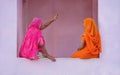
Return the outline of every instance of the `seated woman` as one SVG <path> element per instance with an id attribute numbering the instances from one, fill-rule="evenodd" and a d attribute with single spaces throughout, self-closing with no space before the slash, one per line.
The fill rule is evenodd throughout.
<path id="1" fill-rule="evenodd" d="M 99 58 L 99 55 L 101 51 L 101 41 L 99 32 L 95 23 L 93 19 L 91 18 L 86 18 L 84 21 L 84 25 L 85 31 L 83 35 L 82 36 L 82 43 L 80 48 L 78 48 L 78 49 L 74 54 L 73 53 L 71 57 L 74 58 L 80 58 L 84 59 L 95 58 Z"/>
<path id="2" fill-rule="evenodd" d="M 49 55 L 45 47 L 45 41 L 41 31 L 42 30 L 49 26 L 49 25 L 57 19 L 58 15 L 55 16 L 51 19 L 45 23 L 43 24 L 42 25 L 42 20 L 39 18 L 33 18 L 32 22 L 30 23 L 24 38 L 20 49 L 19 55 L 20 57 L 29 59 L 34 60 L 38 59 L 40 55 L 39 53 L 41 53 L 43 57 L 45 57 L 53 61 L 57 61 L 56 60 L 53 56 Z"/>

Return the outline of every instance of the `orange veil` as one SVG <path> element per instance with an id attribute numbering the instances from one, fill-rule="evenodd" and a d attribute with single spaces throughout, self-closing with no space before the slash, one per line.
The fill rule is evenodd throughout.
<path id="1" fill-rule="evenodd" d="M 86 18 L 84 21 L 84 25 L 85 31 L 83 35 L 82 36 L 82 42 L 83 40 L 86 44 L 85 43 L 84 48 L 77 51 L 70 57 L 75 58 L 81 58 L 85 59 L 90 58 L 98 58 L 101 51 L 101 41 L 99 32 L 93 19 L 91 18 Z"/>

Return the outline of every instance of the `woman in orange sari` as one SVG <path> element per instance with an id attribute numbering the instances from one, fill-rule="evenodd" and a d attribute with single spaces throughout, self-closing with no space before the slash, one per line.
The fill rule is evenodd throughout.
<path id="1" fill-rule="evenodd" d="M 84 59 L 95 58 L 99 58 L 99 55 L 101 51 L 101 41 L 99 32 L 93 19 L 91 18 L 86 18 L 84 21 L 84 25 L 85 31 L 83 35 L 82 36 L 82 41 L 81 48 L 77 48 L 79 49 L 70 57 L 75 58 L 80 58 Z"/>

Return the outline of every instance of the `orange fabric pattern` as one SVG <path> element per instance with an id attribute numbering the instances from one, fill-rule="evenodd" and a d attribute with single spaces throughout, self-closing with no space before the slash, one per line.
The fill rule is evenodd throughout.
<path id="1" fill-rule="evenodd" d="M 83 46 L 85 47 L 75 52 L 71 57 L 74 58 L 80 58 L 84 59 L 95 58 L 99 58 L 99 55 L 101 51 L 101 41 L 99 32 L 93 19 L 91 18 L 86 18 L 84 21 L 84 25 L 85 31 L 83 35 L 82 36 L 82 41 L 84 41 L 85 45 Z"/>

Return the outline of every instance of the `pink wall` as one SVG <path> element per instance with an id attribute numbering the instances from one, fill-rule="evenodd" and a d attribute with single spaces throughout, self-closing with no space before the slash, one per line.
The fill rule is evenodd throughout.
<path id="1" fill-rule="evenodd" d="M 19 52 L 20 46 L 22 41 L 20 40 L 22 40 L 24 36 L 23 33 L 24 33 L 23 30 L 24 32 L 23 27 L 23 10 L 22 12 L 23 8 L 23 5 L 22 0 L 18 0 L 17 3 L 17 57 Z"/>
<path id="2" fill-rule="evenodd" d="M 97 25 L 98 25 L 98 0 L 92 0 L 92 16 L 94 19 Z"/>
<path id="3" fill-rule="evenodd" d="M 81 35 L 83 32 L 84 31 L 83 26 L 83 22 L 84 18 L 89 17 L 93 17 L 97 22 L 97 8 L 95 8 L 97 2 L 93 0 L 24 0 L 23 5 L 23 36 L 25 32 L 28 24 L 30 23 L 33 17 L 39 17 L 43 19 L 43 23 L 44 22 L 48 19 L 55 15 L 57 12 L 59 15 L 59 17 L 57 21 L 53 23 L 51 23 L 53 24 L 46 29 L 42 31 L 46 40 L 46 46 L 49 53 L 56 57 L 68 57 L 79 47 L 81 39 Z"/>

